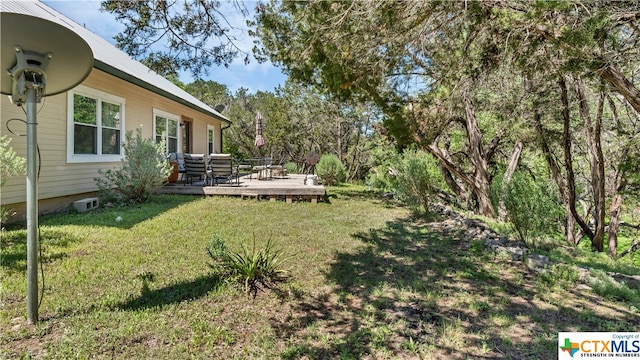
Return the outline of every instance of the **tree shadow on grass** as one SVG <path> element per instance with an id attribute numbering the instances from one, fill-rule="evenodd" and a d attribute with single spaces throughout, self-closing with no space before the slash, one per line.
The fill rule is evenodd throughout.
<path id="1" fill-rule="evenodd" d="M 385 194 L 377 190 L 364 190 L 356 188 L 356 189 L 346 186 L 333 186 L 327 189 L 327 197 L 334 199 L 366 201 L 372 201 L 380 203 L 388 207 L 397 206 L 397 204 L 392 197 L 385 196 Z"/>
<path id="2" fill-rule="evenodd" d="M 104 207 L 85 213 L 77 213 L 75 210 L 64 213 L 60 213 L 45 215 L 41 216 L 40 224 L 56 226 L 61 225 L 98 226 L 123 228 L 124 229 L 129 229 L 141 222 L 147 221 L 177 207 L 181 206 L 190 202 L 202 199 L 202 196 L 184 195 L 159 195 L 151 198 L 149 202 L 124 206 Z M 115 220 L 120 217 L 120 221 Z"/>
<path id="3" fill-rule="evenodd" d="M 280 339 L 298 339 L 288 342 L 289 347 L 281 354 L 283 358 L 295 359 L 307 356 L 313 358 L 358 358 L 370 356 L 418 357 L 417 351 L 423 356 L 438 358 L 554 358 L 557 354 L 557 331 L 614 331 L 607 328 L 617 327 L 617 331 L 637 329 L 640 323 L 636 314 L 617 308 L 605 313 L 590 312 L 583 316 L 585 304 L 596 309 L 611 306 L 596 296 L 587 296 L 569 292 L 570 299 L 547 294 L 535 275 L 528 272 L 521 262 L 514 263 L 483 254 L 472 253 L 467 242 L 446 235 L 440 230 L 407 219 L 389 223 L 385 227 L 351 235 L 364 244 L 358 251 L 336 250 L 334 260 L 324 275 L 334 287 L 332 291 L 313 296 L 306 296 L 292 304 L 294 311 L 285 319 L 272 319 L 273 329 Z"/>
<path id="4" fill-rule="evenodd" d="M 0 247 L 2 250 L 0 265 L 4 269 L 12 271 L 26 271 L 27 265 L 27 231 L 13 231 L 11 232 L 3 232 L 0 242 Z M 42 248 L 42 258 L 40 259 L 44 264 L 62 259 L 68 256 L 65 252 L 57 252 L 59 249 L 68 247 L 71 244 L 80 240 L 80 239 L 65 232 L 56 230 L 46 229 L 42 229 L 39 234 L 38 240 Z M 40 258 L 40 251 L 38 251 L 38 257 Z"/>
<path id="5" fill-rule="evenodd" d="M 222 285 L 219 277 L 211 275 L 201 276 L 193 280 L 179 283 L 162 288 L 154 290 L 149 289 L 148 282 L 152 281 L 153 274 L 147 274 L 141 278 L 142 284 L 141 295 L 124 302 L 115 305 L 115 308 L 122 310 L 138 310 L 165 306 L 182 302 L 196 300 L 205 296 L 212 290 Z"/>

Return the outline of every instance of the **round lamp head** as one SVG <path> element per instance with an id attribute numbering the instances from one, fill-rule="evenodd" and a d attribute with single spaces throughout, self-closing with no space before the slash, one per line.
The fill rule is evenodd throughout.
<path id="1" fill-rule="evenodd" d="M 34 69 L 41 68 L 46 81 L 46 87 L 43 96 L 55 95 L 71 89 L 81 83 L 89 74 L 93 66 L 94 58 L 91 49 L 84 39 L 68 28 L 50 21 L 36 17 L 22 14 L 1 12 L 0 17 L 0 93 L 11 95 L 13 91 L 13 82 L 12 71 L 24 65 L 29 73 L 33 73 Z"/>

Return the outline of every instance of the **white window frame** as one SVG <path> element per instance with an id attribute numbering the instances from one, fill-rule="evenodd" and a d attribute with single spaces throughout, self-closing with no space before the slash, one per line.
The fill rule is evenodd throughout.
<path id="1" fill-rule="evenodd" d="M 153 108 L 153 138 L 156 142 L 156 137 L 161 134 L 156 134 L 156 118 L 161 117 L 167 119 L 167 123 L 164 125 L 166 129 L 168 125 L 168 120 L 172 120 L 176 121 L 176 146 L 177 152 L 180 152 L 181 147 L 181 143 L 180 116 L 175 114 L 170 113 L 159 109 Z M 165 138 L 165 151 L 168 155 L 169 151 L 169 137 Z"/>
<path id="2" fill-rule="evenodd" d="M 209 144 L 210 146 L 209 137 L 210 132 L 211 134 L 211 151 L 208 153 L 216 153 L 216 136 L 215 138 L 216 133 L 216 129 L 214 126 L 207 124 L 206 141 L 207 146 L 207 150 L 209 150 Z"/>
<path id="3" fill-rule="evenodd" d="M 120 162 L 124 156 L 123 142 L 125 137 L 125 107 L 126 103 L 125 99 L 111 94 L 82 85 L 79 85 L 67 93 L 67 163 L 113 162 Z M 96 99 L 96 114 L 101 114 L 102 101 L 120 105 L 120 111 L 121 115 L 120 124 L 120 154 L 102 154 L 102 121 L 101 116 L 97 116 L 96 122 L 97 132 L 97 154 L 74 154 L 74 127 L 75 123 L 74 118 L 74 94 Z"/>

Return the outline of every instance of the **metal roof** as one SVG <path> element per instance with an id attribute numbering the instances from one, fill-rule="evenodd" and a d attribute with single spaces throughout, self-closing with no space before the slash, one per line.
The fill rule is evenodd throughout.
<path id="1" fill-rule="evenodd" d="M 94 67 L 136 85 L 146 89 L 227 123 L 232 122 L 217 111 L 131 57 L 99 36 L 55 10 L 38 1 L 13 1 L 2 0 L 0 4 L 0 12 L 17 13 L 33 16 L 48 20 L 69 28 L 83 38 L 91 48 L 95 57 Z"/>

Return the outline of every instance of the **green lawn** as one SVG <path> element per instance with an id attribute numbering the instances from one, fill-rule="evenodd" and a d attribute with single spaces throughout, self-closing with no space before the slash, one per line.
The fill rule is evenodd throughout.
<path id="1" fill-rule="evenodd" d="M 640 327 L 637 303 L 606 298 L 589 291 L 576 288 L 570 277 L 565 280 L 530 274 L 521 263 L 512 262 L 438 232 L 406 211 L 359 187 L 330 187 L 328 204 L 270 202 L 216 197 L 162 196 L 147 205 L 45 217 L 40 220 L 46 291 L 39 312 L 41 321 L 35 326 L 26 325 L 26 232 L 22 229 L 10 229 L 2 233 L 0 358 L 113 358 L 124 359 L 243 358 L 284 359 L 315 358 L 556 358 L 558 331 L 637 331 Z M 285 264 L 291 279 L 278 291 L 262 292 L 254 299 L 233 288 L 222 285 L 209 273 L 207 247 L 214 234 L 225 240 L 230 248 L 238 251 L 241 244 L 273 242 L 292 258 Z"/>

